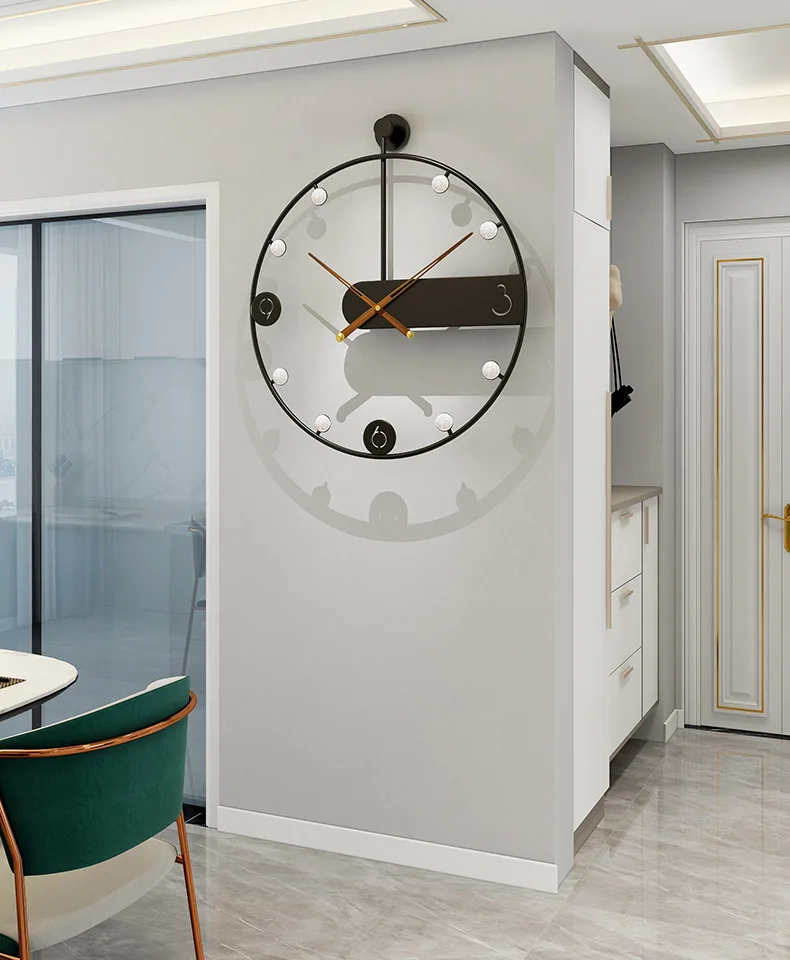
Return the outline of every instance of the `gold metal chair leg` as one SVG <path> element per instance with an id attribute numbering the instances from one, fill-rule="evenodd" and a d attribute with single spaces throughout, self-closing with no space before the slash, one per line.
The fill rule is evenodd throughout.
<path id="1" fill-rule="evenodd" d="M 183 867 L 188 904 L 195 952 L 196 960 L 204 960 L 204 954 L 196 896 L 184 816 L 182 811 L 177 821 L 180 850 L 179 861 Z"/>
<path id="2" fill-rule="evenodd" d="M 31 960 L 25 882 L 21 855 L 5 810 L 0 801 L 0 828 L 12 861 L 14 877 L 19 955 L 19 960 Z"/>
<path id="3" fill-rule="evenodd" d="M 25 873 L 22 867 L 22 856 L 20 852 L 4 806 L 0 802 L 0 826 L 8 851 L 11 855 L 11 860 L 14 870 L 14 891 L 16 902 L 16 918 L 17 940 L 19 947 L 19 960 L 30 960 L 30 934 L 27 922 L 27 894 L 25 890 Z"/>

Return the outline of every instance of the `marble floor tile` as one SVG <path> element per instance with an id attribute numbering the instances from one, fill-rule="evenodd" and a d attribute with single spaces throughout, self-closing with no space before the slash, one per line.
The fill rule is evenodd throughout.
<path id="1" fill-rule="evenodd" d="M 189 832 L 208 960 L 571 960 L 790 960 L 790 743 L 686 729 L 666 745 L 631 740 L 613 761 L 603 819 L 576 857 L 575 866 L 555 896 L 228 835 L 190 825 Z M 41 960 L 192 960 L 192 952 L 184 891 L 179 872 L 175 870 L 159 888 L 113 920 L 44 953 Z"/>
<path id="2" fill-rule="evenodd" d="M 529 960 L 557 960 L 568 957 L 656 960 L 777 960 L 790 958 L 790 807 L 790 750 L 784 741 L 690 730 L 681 732 L 665 747 L 641 750 L 634 740 L 612 766 L 612 787 L 606 799 L 604 818 L 588 842 L 600 837 L 594 857 L 528 955 Z"/>

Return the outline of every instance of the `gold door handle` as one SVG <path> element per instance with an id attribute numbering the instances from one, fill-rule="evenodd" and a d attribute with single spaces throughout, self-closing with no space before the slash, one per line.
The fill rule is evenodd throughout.
<path id="1" fill-rule="evenodd" d="M 784 512 L 784 516 L 779 516 L 771 514 L 762 514 L 762 520 L 771 519 L 780 521 L 784 523 L 784 548 L 786 552 L 790 553 L 790 503 L 785 505 Z"/>
<path id="2" fill-rule="evenodd" d="M 621 594 L 619 599 L 623 602 L 630 598 L 630 597 L 634 595 L 634 589 L 628 589 Z"/>
<path id="3" fill-rule="evenodd" d="M 633 518 L 635 514 L 632 512 L 624 512 L 619 515 L 620 521 L 624 522 Z"/>
<path id="4" fill-rule="evenodd" d="M 625 680 L 633 673 L 634 669 L 633 665 L 629 665 L 621 672 L 620 677 L 621 680 Z"/>

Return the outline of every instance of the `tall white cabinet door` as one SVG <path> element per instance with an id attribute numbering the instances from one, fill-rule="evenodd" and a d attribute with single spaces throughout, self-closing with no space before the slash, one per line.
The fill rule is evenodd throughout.
<path id="1" fill-rule="evenodd" d="M 577 66 L 574 70 L 574 93 L 575 99 L 574 122 L 574 207 L 576 212 L 608 230 L 610 225 L 610 182 L 611 164 L 610 99 Z"/>
<path id="2" fill-rule="evenodd" d="M 658 622 L 659 540 L 659 502 L 657 496 L 643 503 L 642 510 L 643 544 L 642 553 L 642 714 L 646 714 L 658 701 Z"/>
<path id="3" fill-rule="evenodd" d="M 605 546 L 610 519 L 607 513 L 607 392 L 609 388 L 609 315 L 608 308 L 610 239 L 608 231 L 577 213 L 574 217 L 574 295 L 573 346 L 574 495 L 573 510 L 574 536 L 573 576 L 574 641 L 574 829 L 579 826 L 608 788 L 609 760 L 606 651 L 607 574 Z"/>
<path id="4" fill-rule="evenodd" d="M 782 626 L 783 676 L 782 688 L 783 692 L 782 731 L 784 735 L 790 735 L 790 605 L 786 601 L 783 606 Z M 784 506 L 790 502 L 790 415 L 784 415 L 782 426 L 782 497 L 768 504 L 769 512 L 784 515 Z M 785 235 L 782 240 L 782 284 L 781 331 L 790 331 L 790 235 Z M 782 411 L 790 411 L 790 335 L 784 333 L 783 341 Z M 781 595 L 790 599 L 790 554 L 785 550 L 782 555 Z M 777 528 L 782 526 L 776 521 L 770 521 L 773 538 L 779 540 L 785 539 Z M 786 226 L 790 232 L 790 222 Z"/>

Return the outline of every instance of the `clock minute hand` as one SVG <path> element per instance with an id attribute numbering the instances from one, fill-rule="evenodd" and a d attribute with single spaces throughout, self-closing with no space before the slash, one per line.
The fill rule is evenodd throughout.
<path id="1" fill-rule="evenodd" d="M 355 286 L 347 281 L 335 271 L 312 253 L 308 253 L 308 256 L 316 262 L 372 308 L 374 312 L 378 312 L 406 337 L 411 339 L 414 335 L 412 331 L 385 310 L 377 310 L 375 302 Z M 339 340 L 345 339 L 339 336 Z"/>
<path id="2" fill-rule="evenodd" d="M 338 335 L 338 340 L 343 339 L 356 330 L 393 301 L 404 293 L 428 272 L 474 235 L 470 232 L 402 284 L 350 324 Z"/>

